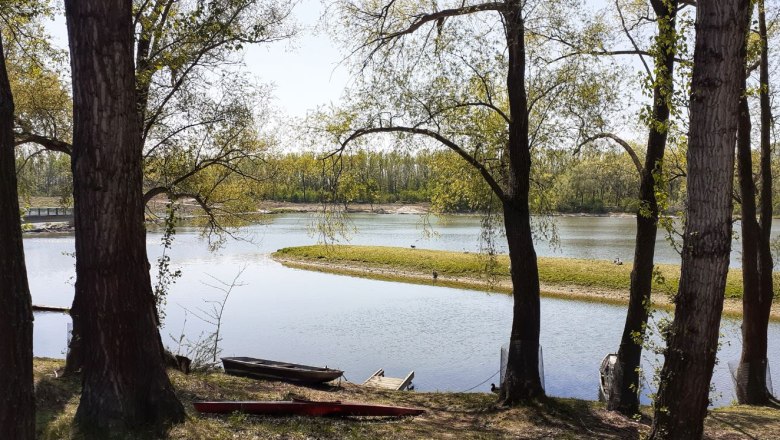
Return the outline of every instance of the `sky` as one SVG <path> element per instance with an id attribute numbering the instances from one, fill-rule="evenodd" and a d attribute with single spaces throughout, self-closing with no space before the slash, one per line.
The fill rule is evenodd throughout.
<path id="1" fill-rule="evenodd" d="M 323 10 L 322 0 L 297 0 L 293 13 L 293 19 L 301 30 L 292 40 L 260 45 L 252 45 L 245 49 L 244 60 L 247 69 L 259 83 L 272 85 L 272 105 L 281 123 L 305 117 L 307 113 L 320 107 L 337 104 L 350 80 L 350 76 L 346 66 L 340 64 L 344 57 L 344 53 L 325 31 L 317 29 Z M 67 50 L 67 35 L 64 14 L 60 6 L 60 15 L 46 25 L 56 44 Z M 595 10 L 605 6 L 605 0 L 585 1 L 588 7 Z M 626 133 L 630 139 L 633 135 L 627 127 Z"/>
<path id="2" fill-rule="evenodd" d="M 306 112 L 320 106 L 338 102 L 349 79 L 349 75 L 345 66 L 338 66 L 343 56 L 333 40 L 323 31 L 317 31 L 316 27 L 322 12 L 322 6 L 319 0 L 303 0 L 294 8 L 294 15 L 302 29 L 299 35 L 291 42 L 281 42 L 263 46 L 255 45 L 247 51 L 245 61 L 250 71 L 265 83 L 273 83 L 276 104 L 289 115 L 295 117 L 305 116 Z"/>
<path id="3" fill-rule="evenodd" d="M 335 43 L 325 32 L 318 32 L 316 28 L 322 11 L 320 0 L 300 0 L 294 9 L 293 14 L 301 30 L 293 40 L 260 45 L 253 45 L 246 50 L 244 60 L 248 70 L 260 83 L 273 85 L 273 105 L 290 117 L 304 117 L 308 111 L 333 103 L 337 103 L 349 79 L 346 67 L 338 65 L 343 57 Z M 64 15 L 58 15 L 55 20 L 46 24 L 55 44 L 67 50 L 67 33 Z"/>

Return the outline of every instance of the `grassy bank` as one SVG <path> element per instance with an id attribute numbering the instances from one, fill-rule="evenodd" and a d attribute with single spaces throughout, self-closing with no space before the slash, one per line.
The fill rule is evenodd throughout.
<path id="1" fill-rule="evenodd" d="M 403 281 L 457 287 L 504 292 L 511 292 L 508 255 L 498 255 L 494 264 L 486 257 L 480 254 L 419 249 L 366 246 L 342 246 L 315 245 L 282 249 L 273 254 L 274 258 L 293 267 L 394 281 Z M 631 268 L 631 264 L 615 265 L 610 261 L 539 257 L 539 270 L 543 293 L 551 296 L 608 302 L 622 304 L 627 302 Z M 658 275 L 653 283 L 654 305 L 661 308 L 671 308 L 671 296 L 677 292 L 680 270 L 679 265 L 659 264 L 657 268 Z M 740 269 L 730 269 L 727 280 L 725 313 L 729 315 L 741 315 L 742 277 Z M 486 268 L 493 266 L 494 277 L 486 277 Z M 776 306 L 773 311 L 774 319 L 780 319 L 780 311 Z M 775 284 L 780 287 L 780 273 L 775 273 Z M 432 275 L 434 270 L 439 275 L 434 282 Z"/>
<path id="2" fill-rule="evenodd" d="M 426 393 L 373 390 L 347 383 L 337 386 L 314 389 L 287 384 L 228 376 L 221 373 L 201 373 L 185 375 L 170 370 L 171 379 L 188 415 L 186 422 L 171 429 L 164 438 L 196 440 L 259 439 L 527 439 L 581 439 L 601 438 L 610 439 L 638 439 L 649 430 L 649 411 L 644 408 L 642 420 L 637 421 L 607 412 L 598 402 L 551 398 L 545 402 L 526 407 L 503 409 L 495 407 L 495 395 L 487 393 Z M 293 397 L 321 400 L 339 400 L 394 404 L 424 408 L 427 412 L 421 416 L 404 419 L 271 417 L 241 415 L 203 416 L 195 412 L 191 402 L 198 400 L 287 400 Z M 80 438 L 71 425 L 78 404 L 80 387 L 78 379 L 55 378 L 53 372 L 63 366 L 63 361 L 48 359 L 35 359 L 38 438 L 44 440 L 67 440 Z M 780 410 L 737 406 L 719 409 L 711 412 L 706 422 L 706 433 L 709 438 L 780 438 Z"/>

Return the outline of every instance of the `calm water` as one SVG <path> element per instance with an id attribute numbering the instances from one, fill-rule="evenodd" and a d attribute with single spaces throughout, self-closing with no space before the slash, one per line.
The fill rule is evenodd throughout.
<path id="1" fill-rule="evenodd" d="M 242 266 L 246 268 L 226 307 L 223 319 L 223 355 L 243 355 L 339 367 L 350 381 L 361 382 L 380 367 L 389 375 L 402 376 L 414 369 L 417 390 L 463 391 L 476 385 L 498 372 L 499 348 L 507 339 L 511 323 L 511 297 L 504 295 L 445 288 L 367 280 L 285 268 L 270 259 L 269 254 L 279 248 L 317 242 L 308 233 L 312 217 L 303 214 L 275 215 L 269 224 L 247 227 L 241 232 L 247 241 L 231 241 L 213 254 L 196 229 L 179 229 L 171 255 L 173 266 L 184 274 L 170 290 L 163 340 L 175 350 L 175 338 L 184 332 L 192 340 L 211 328 L 183 310 L 207 307 L 204 301 L 218 299 L 220 293 L 206 284 L 215 284 L 211 277 L 230 282 Z M 624 318 L 624 307 L 551 299 L 542 299 L 542 340 L 547 394 L 596 400 L 598 379 L 597 369 L 603 355 L 617 348 Z M 478 217 L 452 217 L 443 222 L 434 222 L 435 236 L 425 239 L 421 217 L 409 215 L 354 215 L 353 221 L 358 230 L 351 243 L 474 251 L 480 249 Z M 558 217 L 559 246 L 537 242 L 539 255 L 630 260 L 633 252 L 634 219 L 627 218 Z M 34 304 L 69 306 L 72 301 L 74 266 L 72 236 L 25 238 L 25 248 Z M 739 322 L 725 319 L 721 328 L 722 346 L 713 381 L 717 387 L 712 397 L 717 405 L 729 404 L 734 398 L 726 362 L 738 359 L 740 348 Z M 68 317 L 55 314 L 36 315 L 35 354 L 39 356 L 64 357 Z M 780 380 L 780 324 L 770 327 L 770 360 L 775 384 Z M 679 262 L 679 257 L 660 236 L 657 255 L 660 262 Z M 161 250 L 159 233 L 148 234 L 149 259 L 156 259 Z M 644 367 L 649 378 L 660 360 L 648 355 Z M 475 390 L 485 392 L 497 376 Z M 732 265 L 739 265 L 739 252 L 732 253 Z"/>

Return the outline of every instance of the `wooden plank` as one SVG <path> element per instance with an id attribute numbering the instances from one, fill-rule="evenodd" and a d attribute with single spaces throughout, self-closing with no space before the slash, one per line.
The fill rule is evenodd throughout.
<path id="1" fill-rule="evenodd" d="M 364 382 L 363 386 L 364 385 L 368 384 L 372 379 L 379 377 L 383 377 L 384 375 L 384 370 L 381 368 L 374 373 L 365 381 Z"/>
<path id="2" fill-rule="evenodd" d="M 397 389 L 402 390 L 407 389 L 411 383 L 413 378 L 414 378 L 414 371 L 411 371 L 403 380 L 401 386 Z"/>
<path id="3" fill-rule="evenodd" d="M 397 390 L 404 390 L 409 387 L 414 376 L 414 371 L 410 372 L 405 378 L 398 378 L 384 377 L 384 371 L 380 369 L 365 381 L 363 385 L 379 388 Z"/>
<path id="4" fill-rule="evenodd" d="M 370 382 L 384 387 L 389 387 L 396 388 L 403 383 L 402 379 L 390 378 L 375 378 Z"/>

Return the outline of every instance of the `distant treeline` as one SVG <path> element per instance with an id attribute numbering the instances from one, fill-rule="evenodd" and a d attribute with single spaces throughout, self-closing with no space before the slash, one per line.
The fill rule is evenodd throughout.
<path id="1" fill-rule="evenodd" d="M 355 203 L 421 203 L 430 201 L 430 183 L 433 178 L 433 164 L 435 153 L 422 152 L 414 155 L 406 153 L 390 152 L 372 152 L 361 151 L 324 160 L 311 153 L 290 153 L 273 157 L 266 164 L 272 171 L 264 187 L 265 198 L 269 200 L 302 203 L 318 202 L 335 198 L 340 202 Z"/>
<path id="2" fill-rule="evenodd" d="M 450 150 L 409 152 L 389 151 L 380 152 L 360 150 L 323 160 L 321 156 L 313 153 L 291 153 L 268 155 L 261 169 L 251 170 L 260 177 L 258 186 L 251 189 L 252 198 L 297 203 L 314 203 L 329 201 L 343 204 L 416 203 L 431 203 L 435 208 L 445 212 L 468 212 L 483 209 L 493 198 L 482 179 L 458 156 Z M 569 150 L 540 150 L 534 152 L 531 197 L 535 211 L 570 213 L 636 212 L 638 206 L 636 196 L 639 184 L 638 172 L 631 159 L 622 149 L 587 149 L 574 156 Z M 71 185 L 69 157 L 61 154 L 45 152 L 32 157 L 19 157 L 17 161 L 22 197 L 39 196 L 58 197 L 68 204 Z M 669 162 L 665 199 L 666 211 L 675 212 L 682 207 L 685 188 L 684 165 Z"/>
<path id="3" fill-rule="evenodd" d="M 268 163 L 274 170 L 266 185 L 265 196 L 269 200 L 291 202 L 318 202 L 324 200 L 333 200 L 343 203 L 414 203 L 429 202 L 443 211 L 465 212 L 479 210 L 491 195 L 484 181 L 454 151 L 441 151 L 399 152 L 395 151 L 385 152 L 360 151 L 344 154 L 341 158 L 324 161 L 312 153 L 291 153 L 273 158 Z M 637 210 L 638 173 L 628 155 L 619 150 L 597 150 L 593 149 L 575 156 L 568 151 L 560 150 L 536 151 L 535 156 L 532 189 L 532 198 L 536 207 L 547 211 L 573 213 L 631 212 Z M 675 180 L 668 185 L 670 210 L 679 202 L 682 182 Z"/>

